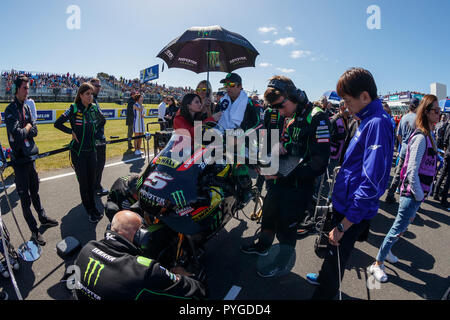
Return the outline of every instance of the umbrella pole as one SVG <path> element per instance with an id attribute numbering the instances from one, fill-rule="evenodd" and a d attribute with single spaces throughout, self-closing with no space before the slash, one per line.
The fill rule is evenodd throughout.
<path id="1" fill-rule="evenodd" d="M 208 98 L 210 94 L 209 89 L 209 85 L 208 87 L 209 81 L 209 77 L 210 65 L 209 60 L 210 62 L 210 57 L 211 45 L 211 41 L 208 41 L 208 45 L 207 58 L 207 96 Z"/>

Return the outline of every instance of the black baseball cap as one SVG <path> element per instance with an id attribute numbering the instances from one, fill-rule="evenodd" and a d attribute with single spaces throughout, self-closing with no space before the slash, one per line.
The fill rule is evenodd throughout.
<path id="1" fill-rule="evenodd" d="M 240 76 L 238 74 L 234 73 L 230 73 L 224 78 L 226 79 L 221 80 L 220 83 L 231 82 L 242 84 L 242 80 Z"/>
<path id="2" fill-rule="evenodd" d="M 414 109 L 418 107 L 420 103 L 420 100 L 419 99 L 414 97 L 413 99 L 412 97 L 410 104 Z"/>

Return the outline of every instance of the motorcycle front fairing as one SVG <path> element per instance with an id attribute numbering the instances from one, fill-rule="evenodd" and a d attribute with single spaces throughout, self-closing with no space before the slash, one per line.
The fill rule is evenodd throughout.
<path id="1" fill-rule="evenodd" d="M 151 164 L 152 168 L 148 175 L 143 177 L 142 185 L 139 189 L 139 198 L 141 208 L 148 214 L 158 219 L 175 231 L 181 233 L 189 235 L 197 234 L 202 231 L 201 226 L 196 222 L 194 217 L 200 213 L 199 209 L 207 210 L 211 204 L 211 197 L 205 190 L 207 186 L 203 185 L 202 181 L 199 181 L 205 172 L 207 165 L 202 159 L 207 150 L 204 146 L 200 147 L 192 155 L 189 139 L 181 135 L 174 133 L 167 145 L 153 160 Z"/>

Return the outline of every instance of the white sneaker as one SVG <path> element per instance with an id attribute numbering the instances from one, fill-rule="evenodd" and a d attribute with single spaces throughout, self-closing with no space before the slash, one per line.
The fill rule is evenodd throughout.
<path id="1" fill-rule="evenodd" d="M 387 275 L 384 270 L 385 269 L 385 265 L 377 266 L 375 263 L 373 264 L 367 268 L 367 271 L 368 273 L 373 275 L 378 282 L 382 283 L 387 282 L 388 278 Z"/>
<path id="2" fill-rule="evenodd" d="M 398 258 L 395 255 L 394 256 L 390 250 L 387 256 L 386 255 L 386 260 L 390 263 L 394 264 L 398 262 Z"/>

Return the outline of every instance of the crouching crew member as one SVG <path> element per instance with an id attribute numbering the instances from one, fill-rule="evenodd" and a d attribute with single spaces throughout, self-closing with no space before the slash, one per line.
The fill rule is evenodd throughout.
<path id="1" fill-rule="evenodd" d="M 136 213 L 129 211 L 121 211 L 114 216 L 110 228 L 106 231 L 104 239 L 99 241 L 90 241 L 81 251 L 75 262 L 80 269 L 80 277 L 75 284 L 74 297 L 80 300 L 137 300 L 200 299 L 206 297 L 205 288 L 202 283 L 189 277 L 188 273 L 180 267 L 176 267 L 170 271 L 161 266 L 157 261 L 140 256 L 140 252 L 136 244 L 142 225 L 142 220 Z"/>

